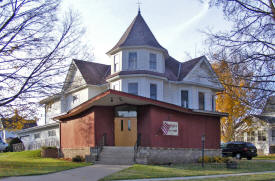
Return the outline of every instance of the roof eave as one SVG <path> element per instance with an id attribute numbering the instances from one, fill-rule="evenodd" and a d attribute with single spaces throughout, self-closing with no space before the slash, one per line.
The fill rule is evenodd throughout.
<path id="1" fill-rule="evenodd" d="M 168 51 L 164 48 L 159 48 L 151 46 L 145 45 L 142 45 L 138 46 L 121 46 L 117 48 L 113 49 L 112 49 L 109 51 L 105 53 L 110 56 L 115 54 L 116 53 L 125 49 L 133 49 L 138 48 L 138 49 L 142 48 L 151 49 L 156 51 L 160 51 L 164 53 L 164 55 L 168 56 Z"/>

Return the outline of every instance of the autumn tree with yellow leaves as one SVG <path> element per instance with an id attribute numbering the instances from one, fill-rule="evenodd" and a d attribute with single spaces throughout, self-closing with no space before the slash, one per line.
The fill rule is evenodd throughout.
<path id="1" fill-rule="evenodd" d="M 8 118 L 3 118 L 1 119 L 0 130 L 3 129 L 11 131 L 15 131 L 20 130 L 24 128 L 27 128 L 32 127 L 36 125 L 37 119 L 29 120 L 19 115 L 18 111 L 16 109 L 12 117 Z"/>
<path id="2" fill-rule="evenodd" d="M 248 86 L 249 82 L 242 79 L 236 77 L 232 74 L 231 69 L 225 61 L 222 61 L 211 65 L 218 76 L 220 81 L 224 85 L 225 90 L 217 95 L 216 100 L 216 110 L 222 112 L 228 113 L 228 117 L 223 117 L 221 120 L 221 138 L 223 142 L 233 141 L 237 139 L 237 137 L 244 132 L 248 132 L 251 127 L 252 123 L 252 119 L 250 115 L 251 107 L 248 102 L 254 97 L 255 92 L 254 92 L 246 87 L 251 87 L 254 85 L 249 85 Z M 236 69 L 239 67 L 233 67 Z"/>

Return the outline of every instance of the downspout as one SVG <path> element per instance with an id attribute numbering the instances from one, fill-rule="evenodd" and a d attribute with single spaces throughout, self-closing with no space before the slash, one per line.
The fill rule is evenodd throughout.
<path id="1" fill-rule="evenodd" d="M 61 158 L 61 152 L 62 154 L 61 147 L 61 121 L 59 121 L 59 155 Z M 62 156 L 63 158 L 63 155 Z"/>

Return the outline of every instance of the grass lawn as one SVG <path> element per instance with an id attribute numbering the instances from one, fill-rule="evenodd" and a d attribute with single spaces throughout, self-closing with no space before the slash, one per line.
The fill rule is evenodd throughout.
<path id="1" fill-rule="evenodd" d="M 223 165 L 210 164 L 206 164 L 205 168 L 201 168 L 201 164 L 172 165 L 174 166 L 163 166 L 141 165 L 137 164 L 133 166 L 113 174 L 101 179 L 101 181 L 112 180 L 134 179 L 151 178 L 179 177 L 190 176 L 208 175 L 221 174 L 241 173 L 248 172 L 271 171 L 275 171 L 275 163 L 262 161 L 248 161 L 244 160 L 239 162 L 239 169 L 228 169 Z"/>
<path id="2" fill-rule="evenodd" d="M 253 175 L 241 176 L 228 177 L 220 178 L 203 179 L 197 179 L 193 181 L 274 181 L 275 175 L 275 173 L 270 173 L 268 174 Z"/>
<path id="3" fill-rule="evenodd" d="M 89 165 L 91 164 L 83 163 L 76 163 L 63 160 L 48 158 L 41 158 L 40 155 L 40 150 L 36 150 L 34 151 L 13 152 L 7 153 L 0 153 L 0 178 L 3 177 L 13 176 L 32 175 L 43 174 L 60 171 Z"/>
<path id="4" fill-rule="evenodd" d="M 259 160 L 275 160 L 275 154 L 270 154 L 272 155 L 263 155 L 255 157 L 252 159 Z"/>

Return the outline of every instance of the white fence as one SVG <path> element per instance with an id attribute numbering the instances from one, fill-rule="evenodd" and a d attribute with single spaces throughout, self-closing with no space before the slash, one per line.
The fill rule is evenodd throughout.
<path id="1" fill-rule="evenodd" d="M 36 141 L 25 141 L 24 144 L 25 150 L 35 150 L 39 149 L 44 146 L 48 146 L 55 147 L 59 148 L 60 147 L 60 143 L 58 139 L 54 139 L 53 138 L 49 139 L 45 139 Z"/>

